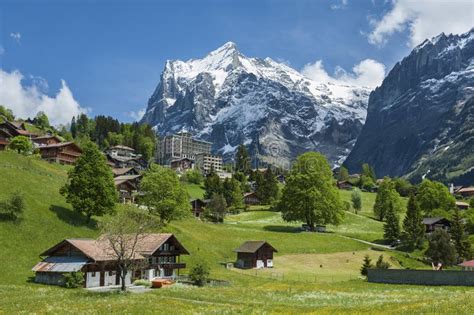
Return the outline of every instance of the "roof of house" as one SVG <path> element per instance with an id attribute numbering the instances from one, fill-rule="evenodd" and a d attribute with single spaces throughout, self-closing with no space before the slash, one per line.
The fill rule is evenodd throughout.
<path id="1" fill-rule="evenodd" d="M 77 249 L 89 258 L 95 261 L 109 261 L 115 259 L 115 255 L 109 240 L 103 236 L 96 240 L 92 239 L 66 239 L 41 254 L 40 256 L 48 256 L 52 254 L 64 244 L 68 243 Z M 172 233 L 156 233 L 152 234 L 144 234 L 140 236 L 135 249 L 134 259 L 143 259 L 147 255 L 151 255 L 170 238 L 174 238 L 175 241 L 179 243 Z M 181 244 L 182 249 L 181 254 L 190 254 Z M 130 242 L 134 242 L 134 236 L 130 235 Z"/>
<path id="2" fill-rule="evenodd" d="M 133 152 L 136 150 L 132 148 L 127 146 L 121 145 L 115 145 L 117 146 L 110 147 L 109 150 L 117 149 L 130 151 Z"/>
<path id="3" fill-rule="evenodd" d="M 432 218 L 423 218 L 422 223 L 426 225 L 431 225 L 437 223 L 441 221 L 445 221 L 449 222 L 450 221 L 445 218 L 439 217 L 436 217 Z"/>
<path id="4" fill-rule="evenodd" d="M 75 272 L 80 271 L 82 267 L 88 263 L 88 259 L 84 257 L 77 257 L 71 256 L 73 257 L 57 256 L 48 257 L 34 266 L 31 271 L 40 272 Z"/>
<path id="5" fill-rule="evenodd" d="M 129 167 L 125 168 L 113 168 L 112 171 L 114 175 L 119 176 L 123 175 L 131 171 L 132 170 L 136 170 L 132 167 Z"/>
<path id="6" fill-rule="evenodd" d="M 74 142 L 60 142 L 62 143 L 58 143 L 42 146 L 40 146 L 39 149 L 42 150 L 51 148 L 55 148 L 68 146 L 72 145 L 78 149 L 78 150 L 82 152 L 82 149 Z"/>
<path id="7" fill-rule="evenodd" d="M 33 141 L 41 140 L 45 139 L 49 139 L 54 138 L 60 141 L 61 143 L 62 139 L 55 135 L 42 135 L 44 136 L 39 136 L 34 138 Z"/>
<path id="8" fill-rule="evenodd" d="M 248 193 L 244 193 L 244 197 L 246 197 L 251 196 L 257 194 L 254 192 L 246 192 Z"/>
<path id="9" fill-rule="evenodd" d="M 469 192 L 474 192 L 474 187 L 465 187 L 463 188 L 462 188 L 457 191 L 458 193 Z"/>
<path id="10" fill-rule="evenodd" d="M 122 184 L 126 182 L 130 182 L 133 181 L 133 180 L 141 177 L 141 175 L 121 175 L 123 176 L 118 176 L 114 178 L 114 183 L 116 186 Z"/>
<path id="11" fill-rule="evenodd" d="M 465 261 L 460 264 L 459 265 L 459 266 L 468 267 L 474 267 L 474 260 L 468 260 L 470 261 Z"/>
<path id="12" fill-rule="evenodd" d="M 277 252 L 277 250 L 267 242 L 265 241 L 245 241 L 240 247 L 235 250 L 235 252 L 246 253 L 254 253 L 263 246 L 266 245 L 270 246 L 273 250 L 275 252 Z"/>
<path id="13" fill-rule="evenodd" d="M 465 202 L 459 201 L 457 201 L 455 202 L 456 206 L 460 206 L 469 207 L 469 204 Z"/>

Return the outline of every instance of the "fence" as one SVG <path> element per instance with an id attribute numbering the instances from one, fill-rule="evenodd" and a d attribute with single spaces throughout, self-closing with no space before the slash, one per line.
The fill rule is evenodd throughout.
<path id="1" fill-rule="evenodd" d="M 404 284 L 427 285 L 441 285 L 464 286 L 474 286 L 474 271 L 445 271 L 423 270 L 417 270 L 379 269 L 368 269 L 368 281 L 376 283 Z"/>

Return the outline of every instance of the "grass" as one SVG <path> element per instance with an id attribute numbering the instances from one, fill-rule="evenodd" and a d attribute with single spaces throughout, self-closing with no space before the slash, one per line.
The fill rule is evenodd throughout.
<path id="1" fill-rule="evenodd" d="M 32 157 L 23 157 L 10 152 L 0 152 L 0 201 L 16 189 L 24 193 L 27 209 L 20 223 L 0 222 L 0 314 L 23 313 L 49 313 L 53 314 L 76 313 L 118 313 L 143 314 L 160 312 L 173 314 L 202 313 L 226 314 L 231 313 L 312 313 L 333 314 L 349 312 L 356 313 L 470 313 L 474 304 L 474 290 L 470 288 L 435 287 L 371 284 L 357 278 L 363 255 L 368 254 L 375 260 L 381 252 L 397 268 L 400 262 L 404 267 L 424 267 L 421 263 L 399 252 L 370 250 L 368 245 L 342 237 L 349 236 L 371 240 L 380 238 L 381 225 L 370 217 L 370 201 L 375 196 L 363 194 L 365 207 L 361 215 L 346 214 L 345 222 L 337 227 L 328 227 L 329 233 L 314 233 L 302 232 L 297 228 L 300 224 L 283 222 L 279 213 L 268 211 L 268 207 L 250 207 L 250 211 L 227 217 L 225 224 L 207 223 L 191 218 L 171 223 L 166 230 L 174 233 L 192 255 L 183 257 L 189 267 L 198 262 L 204 262 L 211 266 L 211 277 L 228 281 L 231 285 L 201 288 L 179 285 L 142 294 L 93 293 L 80 289 L 67 289 L 31 283 L 27 280 L 33 275 L 31 268 L 38 260 L 41 252 L 62 239 L 72 237 L 96 237 L 98 232 L 93 224 L 86 226 L 84 217 L 73 212 L 58 191 L 66 179 L 67 167 L 47 163 Z M 223 263 L 235 261 L 234 249 L 246 240 L 267 240 L 279 250 L 274 257 L 275 269 L 262 271 L 240 271 L 225 268 Z M 187 185 L 187 189 L 193 197 L 201 197 L 202 187 Z"/>
<path id="2" fill-rule="evenodd" d="M 185 186 L 191 199 L 198 199 L 198 198 L 202 199 L 204 195 L 204 190 L 202 186 L 203 185 L 185 183 Z"/>

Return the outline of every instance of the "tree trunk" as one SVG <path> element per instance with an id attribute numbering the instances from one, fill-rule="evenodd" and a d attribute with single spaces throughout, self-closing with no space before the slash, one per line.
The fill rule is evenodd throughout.
<path id="1" fill-rule="evenodd" d="M 121 276 L 120 276 L 122 281 L 121 282 L 121 291 L 125 292 L 126 290 L 126 286 L 125 281 L 127 273 L 127 270 L 124 268 L 122 268 L 121 272 Z"/>

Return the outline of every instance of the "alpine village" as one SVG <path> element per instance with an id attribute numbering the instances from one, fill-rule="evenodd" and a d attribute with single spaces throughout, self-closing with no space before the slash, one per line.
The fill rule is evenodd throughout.
<path id="1" fill-rule="evenodd" d="M 306 66 L 300 72 L 284 62 L 245 56 L 236 43 L 228 42 L 199 59 L 177 60 L 170 54 L 145 109 L 131 122 L 116 112 L 97 114 L 84 108 L 63 120 L 46 105 L 29 112 L 18 110 L 20 102 L 27 102 L 42 93 L 39 82 L 35 87 L 18 86 L 29 96 L 16 102 L 10 76 L 22 73 L 0 71 L 0 314 L 236 314 L 343 314 L 472 314 L 474 296 L 474 28 L 458 34 L 442 33 L 418 42 L 372 87 L 355 84 L 354 74 L 344 74 L 324 82 L 310 76 Z M 67 87 L 64 82 L 59 95 L 47 101 L 56 102 Z M 20 45 L 24 39 L 12 33 L 10 37 Z M 345 7 L 349 5 L 347 1 L 333 1 Z"/>

